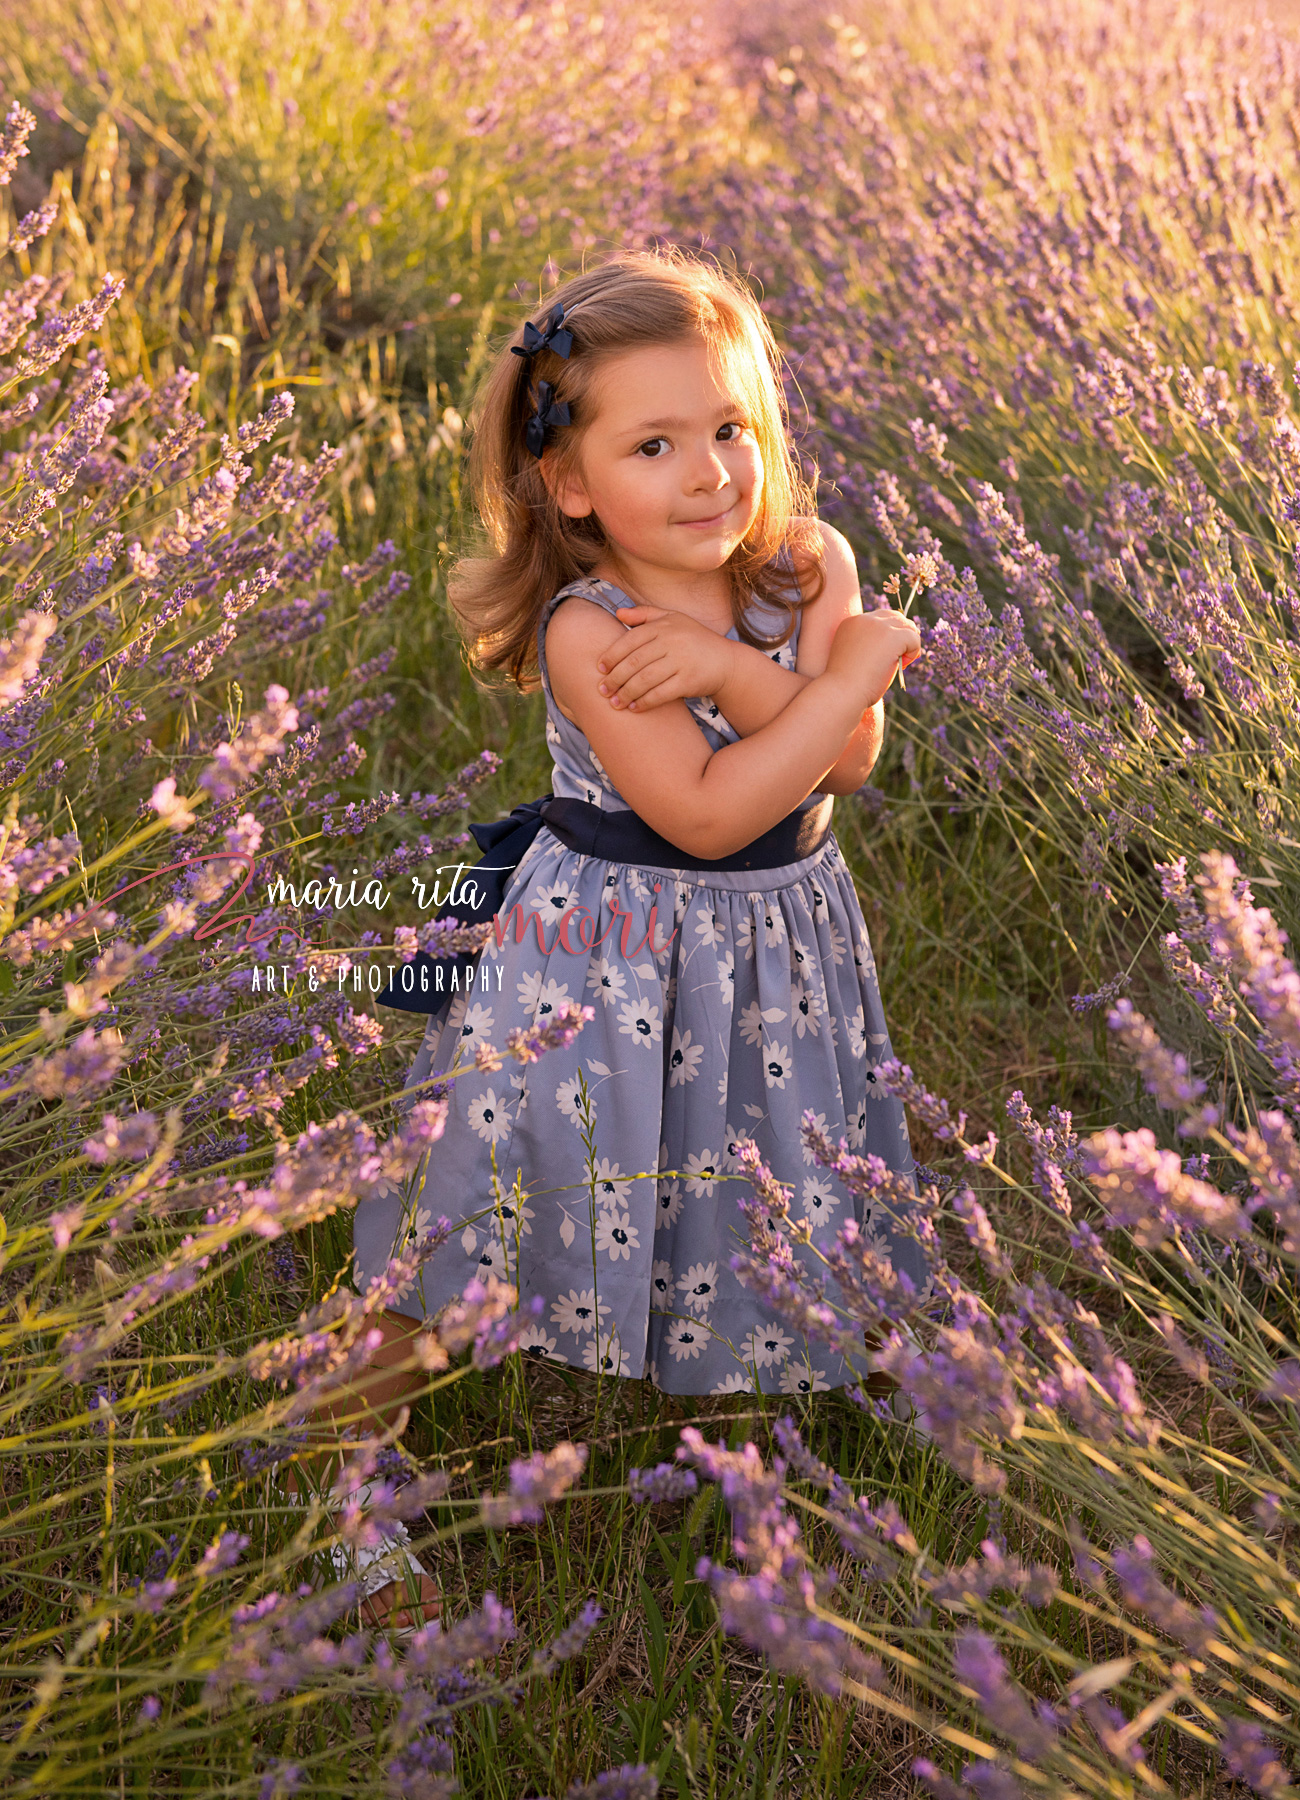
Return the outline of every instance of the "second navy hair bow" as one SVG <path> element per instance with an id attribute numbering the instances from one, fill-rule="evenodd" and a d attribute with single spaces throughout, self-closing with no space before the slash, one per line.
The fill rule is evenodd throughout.
<path id="1" fill-rule="evenodd" d="M 524 342 L 522 346 L 517 345 L 511 346 L 512 353 L 529 359 L 543 348 L 549 348 L 563 359 L 568 359 L 573 343 L 573 336 L 570 330 L 560 328 L 564 315 L 564 309 L 562 301 L 552 309 L 544 330 L 540 331 L 530 320 L 524 323 Z"/>
<path id="2" fill-rule="evenodd" d="M 554 386 L 542 379 L 538 384 L 538 408 L 527 422 L 525 429 L 525 439 L 527 447 L 539 460 L 543 454 L 547 429 L 551 426 L 561 426 L 570 424 L 570 410 L 567 403 L 554 401 Z"/>

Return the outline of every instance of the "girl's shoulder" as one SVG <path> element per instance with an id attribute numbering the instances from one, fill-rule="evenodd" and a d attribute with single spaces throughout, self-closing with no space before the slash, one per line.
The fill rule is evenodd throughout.
<path id="1" fill-rule="evenodd" d="M 776 555 L 777 564 L 797 578 L 804 598 L 811 605 L 817 582 L 817 571 L 820 564 L 826 570 L 822 593 L 845 586 L 846 577 L 855 592 L 858 588 L 856 557 L 848 540 L 838 529 L 815 516 L 801 517 L 793 519 L 798 541 L 794 546 L 788 538 Z"/>

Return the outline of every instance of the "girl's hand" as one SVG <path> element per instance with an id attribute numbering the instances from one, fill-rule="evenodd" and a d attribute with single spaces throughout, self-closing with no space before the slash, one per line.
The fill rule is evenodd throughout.
<path id="1" fill-rule="evenodd" d="M 882 607 L 870 612 L 851 615 L 840 622 L 832 641 L 825 674 L 851 681 L 862 693 L 864 710 L 882 697 L 900 670 L 908 666 L 921 652 L 920 632 L 915 623 L 901 613 Z"/>
<path id="2" fill-rule="evenodd" d="M 734 642 L 682 613 L 645 605 L 618 608 L 616 617 L 632 627 L 599 661 L 599 690 L 615 708 L 644 712 L 676 699 L 716 696 L 728 680 L 733 668 Z"/>

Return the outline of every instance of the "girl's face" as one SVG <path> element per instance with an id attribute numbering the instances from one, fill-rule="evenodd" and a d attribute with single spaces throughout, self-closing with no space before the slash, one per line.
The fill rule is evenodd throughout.
<path id="1" fill-rule="evenodd" d="M 596 514 L 621 562 L 629 568 L 702 575 L 719 569 L 750 530 L 757 516 L 764 477 L 761 456 L 746 407 L 716 377 L 702 340 L 630 350 L 611 358 L 600 372 L 594 399 L 595 414 L 580 440 L 578 474 L 555 487 L 557 502 L 570 517 Z"/>

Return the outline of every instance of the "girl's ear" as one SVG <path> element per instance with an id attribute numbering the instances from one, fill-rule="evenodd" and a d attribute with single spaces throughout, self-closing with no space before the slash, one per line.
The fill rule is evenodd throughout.
<path id="1" fill-rule="evenodd" d="M 580 475 L 576 470 L 564 475 L 559 474 L 557 460 L 553 455 L 544 454 L 539 463 L 540 473 L 557 505 L 566 516 L 577 518 L 589 516 L 594 509 Z"/>

